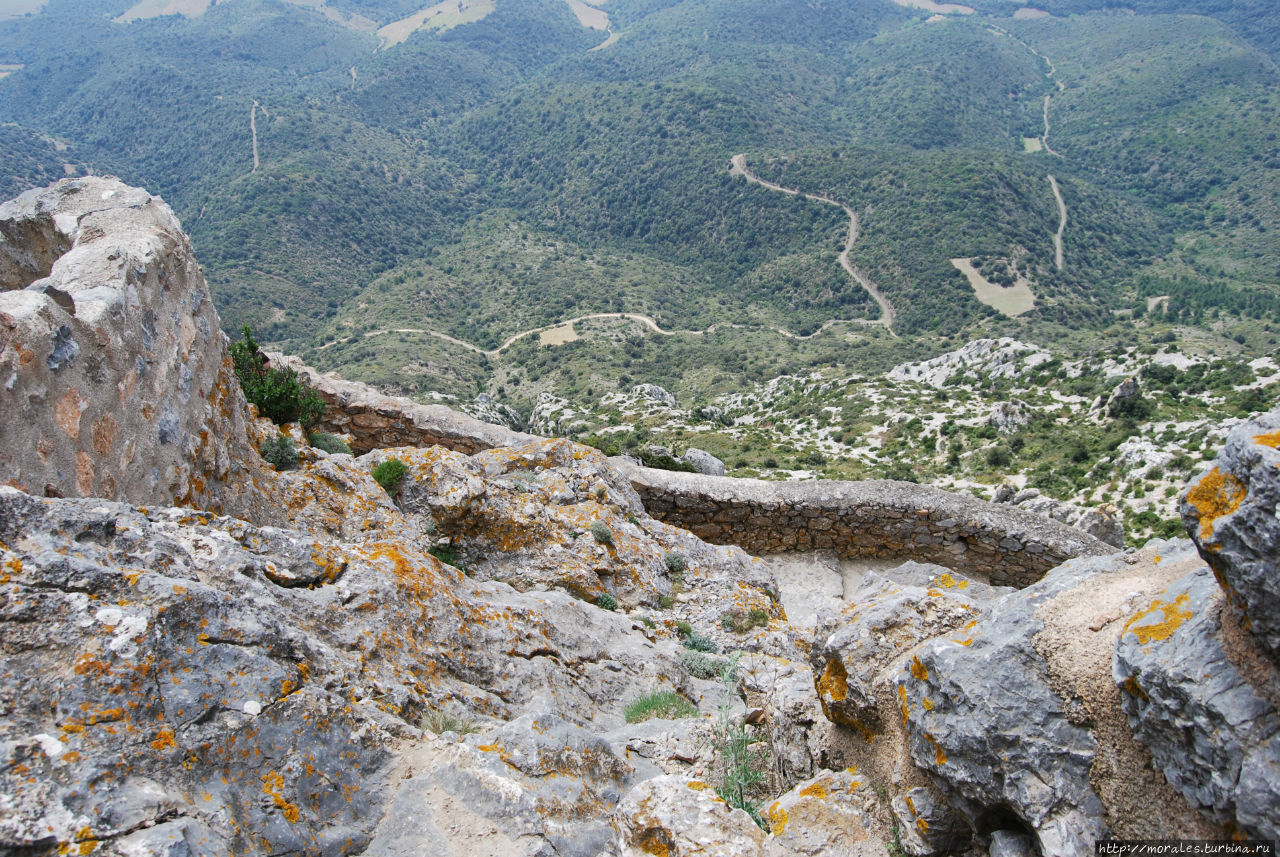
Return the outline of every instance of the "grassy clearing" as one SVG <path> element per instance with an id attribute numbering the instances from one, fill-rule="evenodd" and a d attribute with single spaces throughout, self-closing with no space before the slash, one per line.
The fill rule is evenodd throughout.
<path id="1" fill-rule="evenodd" d="M 1027 280 L 1021 279 L 1011 287 L 1002 287 L 987 280 L 974 268 L 971 258 L 955 258 L 950 260 L 952 265 L 967 277 L 976 298 L 984 304 L 1011 318 L 1017 317 L 1035 308 L 1035 297 Z"/>

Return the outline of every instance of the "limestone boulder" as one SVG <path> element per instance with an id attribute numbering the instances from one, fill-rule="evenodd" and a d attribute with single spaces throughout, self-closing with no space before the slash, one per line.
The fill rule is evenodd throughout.
<path id="1" fill-rule="evenodd" d="M 717 796 L 712 786 L 706 782 L 675 775 L 649 779 L 630 791 L 618 807 L 615 818 L 619 829 L 619 852 L 625 857 L 650 857 L 654 855 L 716 854 L 722 857 L 764 857 L 767 836 L 745 811 L 731 808 Z"/>
<path id="2" fill-rule="evenodd" d="M 1038 854 L 1091 855 L 1099 837 L 1146 839 L 1162 837 L 1211 838 L 1222 836 L 1153 770 L 1146 749 L 1134 738 L 1111 672 L 1111 659 L 1123 627 L 1169 584 L 1200 565 L 1189 542 L 1152 542 L 1143 552 L 1072 560 L 1049 573 L 1041 582 L 990 603 L 976 624 L 925 643 L 894 677 L 896 695 L 912 761 L 980 841 L 990 845 L 997 831 L 1030 838 Z"/>
<path id="3" fill-rule="evenodd" d="M 112 179 L 85 177 L 30 191 L 0 206 L 0 411 L 5 417 L 5 442 L 0 450 L 0 482 L 37 494 L 58 497 L 94 496 L 157 505 L 183 504 L 259 518 L 267 505 L 252 487 L 263 466 L 246 438 L 244 400 L 230 365 L 226 342 L 203 277 L 175 215 L 161 199 Z"/>
<path id="4" fill-rule="evenodd" d="M 823 772 L 798 784 L 768 805 L 764 815 L 770 827 L 770 836 L 766 843 L 765 854 L 774 857 L 786 855 L 806 855 L 810 857 L 888 857 L 889 852 L 885 844 L 886 832 L 878 821 L 878 801 L 868 779 L 849 770 Z"/>
<path id="5" fill-rule="evenodd" d="M 946 632 L 957 632 L 958 637 L 966 636 L 965 626 L 976 624 L 980 611 L 975 603 L 955 594 L 956 589 L 922 587 L 900 584 L 880 575 L 868 574 L 841 612 L 822 614 L 816 629 L 810 659 L 819 700 L 826 718 L 856 731 L 867 740 L 884 729 L 886 717 L 894 717 L 892 678 L 898 660 L 921 643 Z"/>
<path id="6" fill-rule="evenodd" d="M 1276 661 L 1280 663 L 1280 520 L 1277 516 L 1280 486 L 1280 410 L 1276 410 L 1234 428 L 1211 468 L 1188 487 L 1181 506 L 1183 521 L 1206 562 L 1210 565 L 1244 624 Z"/>
<path id="7" fill-rule="evenodd" d="M 710 453 L 695 447 L 690 447 L 683 453 L 680 460 L 692 466 L 697 473 L 715 476 L 724 476 L 726 472 L 726 467 L 723 461 Z"/>
<path id="8" fill-rule="evenodd" d="M 1114 673 L 1130 724 L 1172 787 L 1215 821 L 1252 838 L 1280 840 L 1280 671 L 1236 622 L 1212 573 L 1203 568 L 1177 581 L 1128 621 L 1115 650 Z"/>
<path id="9" fill-rule="evenodd" d="M 900 842 L 904 850 L 914 857 L 928 857 L 932 855 L 949 854 L 961 849 L 967 842 L 970 836 L 970 828 L 962 817 L 930 789 L 917 786 L 892 800 L 892 809 L 898 828 Z"/>

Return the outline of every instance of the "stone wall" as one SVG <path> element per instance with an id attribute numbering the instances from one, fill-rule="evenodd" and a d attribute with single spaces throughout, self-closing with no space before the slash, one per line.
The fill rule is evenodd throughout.
<path id="1" fill-rule="evenodd" d="M 0 412 L 5 420 L 0 445 L 0 482 L 37 495 L 121 499 L 148 505 L 183 504 L 247 516 L 256 495 L 243 489 L 254 480 L 258 459 L 246 436 L 244 400 L 230 367 L 225 339 L 203 277 L 175 215 L 159 198 L 111 179 L 92 177 L 59 182 L 0 205 Z"/>
<path id="2" fill-rule="evenodd" d="M 934 562 L 999 585 L 1028 586 L 1068 557 L 1114 553 L 1116 549 L 1080 531 L 1018 508 L 910 483 L 886 481 L 846 482 L 769 482 L 654 470 L 617 456 L 610 461 L 637 489 L 650 516 L 681 527 L 714 544 L 736 544 L 756 554 L 831 549 L 842 557 L 898 558 Z M 322 427 L 352 435 L 357 453 L 380 447 L 438 445 L 466 453 L 527 441 L 531 436 L 479 421 L 443 406 L 428 406 L 381 394 L 369 386 L 318 373 L 296 358 L 270 355 L 273 365 L 292 367 L 328 404 Z"/>
<path id="3" fill-rule="evenodd" d="M 652 516 L 687 529 L 708 542 L 737 544 L 756 554 L 831 549 L 842 557 L 909 558 L 943 565 L 969 575 L 978 575 L 996 585 L 1026 586 L 1039 580 L 1047 571 L 1071 557 L 1114 553 L 1116 549 L 1082 532 L 1023 510 L 911 483 L 888 481 L 836 482 L 770 482 L 653 470 L 616 457 L 610 461 L 628 476 Z"/>
<path id="4" fill-rule="evenodd" d="M 346 381 L 332 374 L 322 374 L 296 357 L 268 352 L 271 366 L 293 369 L 305 385 L 319 394 L 327 406 L 319 428 L 326 431 L 350 435 L 354 453 L 361 454 L 379 448 L 440 445 L 455 451 L 470 454 L 501 446 L 509 446 L 532 440 L 533 436 L 481 421 L 442 405 L 422 405 L 405 398 L 388 396 L 363 383 Z"/>

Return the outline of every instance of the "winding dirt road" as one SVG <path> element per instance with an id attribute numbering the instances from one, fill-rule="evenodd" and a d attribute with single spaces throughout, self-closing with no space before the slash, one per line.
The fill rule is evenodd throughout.
<path id="1" fill-rule="evenodd" d="M 1050 174 L 1048 178 L 1059 209 L 1060 219 L 1057 231 L 1054 237 L 1055 249 L 1055 264 L 1059 271 L 1064 270 L 1064 245 L 1063 238 L 1068 218 L 1067 208 L 1059 186 L 1054 176 Z"/>
<path id="2" fill-rule="evenodd" d="M 850 206 L 826 196 L 802 192 L 796 189 L 786 188 L 758 177 L 747 167 L 745 154 L 737 154 L 731 158 L 731 175 L 741 176 L 750 182 L 778 192 L 836 206 L 842 209 L 851 221 L 845 245 L 838 258 L 841 265 L 854 281 L 868 293 L 880 308 L 881 318 L 875 321 L 857 320 L 882 325 L 891 333 L 896 316 L 892 306 L 870 279 L 851 262 L 849 255 L 859 236 L 860 226 L 857 214 Z"/>

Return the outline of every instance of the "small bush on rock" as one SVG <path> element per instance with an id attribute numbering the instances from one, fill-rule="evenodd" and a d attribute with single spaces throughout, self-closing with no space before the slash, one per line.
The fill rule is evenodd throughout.
<path id="1" fill-rule="evenodd" d="M 395 497 L 407 472 L 407 466 L 399 459 L 393 458 L 382 462 L 373 468 L 372 477 L 379 483 L 390 496 Z"/>
<path id="2" fill-rule="evenodd" d="M 682 554 L 675 552 L 667 552 L 664 558 L 667 569 L 673 575 L 682 575 L 686 569 L 687 565 L 687 561 Z"/>
<path id="3" fill-rule="evenodd" d="M 721 615 L 721 625 L 727 631 L 738 633 L 745 633 L 757 627 L 767 627 L 769 623 L 769 617 L 767 612 L 759 608 L 753 608 L 748 611 L 736 609 Z"/>
<path id="4" fill-rule="evenodd" d="M 618 603 L 616 597 L 609 593 L 603 593 L 596 599 L 595 604 L 602 609 L 612 611 L 617 609 Z"/>
<path id="5" fill-rule="evenodd" d="M 603 544 L 610 547 L 613 543 L 613 534 L 609 527 L 601 521 L 593 521 L 589 528 L 591 534 L 597 543 Z"/>
<path id="6" fill-rule="evenodd" d="M 304 387 L 293 370 L 268 367 L 249 326 L 242 327 L 242 339 L 231 344 L 230 349 L 234 370 L 247 400 L 258 407 L 260 413 L 279 425 L 299 421 L 307 430 L 317 424 L 323 415 L 325 404 L 318 394 Z"/>
<path id="7" fill-rule="evenodd" d="M 309 443 L 314 447 L 330 454 L 352 454 L 352 449 L 340 436 L 325 432 L 315 432 L 309 435 Z"/>
<path id="8" fill-rule="evenodd" d="M 282 471 L 295 469 L 298 465 L 299 455 L 296 445 L 290 437 L 282 434 L 276 434 L 261 444 L 259 451 L 262 457 L 276 469 Z"/>

